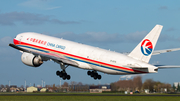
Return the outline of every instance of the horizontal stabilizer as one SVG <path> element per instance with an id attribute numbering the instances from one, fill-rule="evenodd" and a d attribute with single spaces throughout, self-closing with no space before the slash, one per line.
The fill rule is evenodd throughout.
<path id="1" fill-rule="evenodd" d="M 158 55 L 164 53 L 176 51 L 179 51 L 180 49 L 180 48 L 175 48 L 171 49 L 167 49 L 159 50 L 154 50 L 152 54 L 153 55 Z M 128 55 L 131 53 L 129 52 L 124 52 L 120 54 Z"/>
<path id="2" fill-rule="evenodd" d="M 157 55 L 163 53 L 169 52 L 176 51 L 180 50 L 180 48 L 176 48 L 172 49 L 167 49 L 161 50 L 157 50 L 152 53 L 152 55 Z"/>
<path id="3" fill-rule="evenodd" d="M 180 68 L 180 65 L 156 65 L 155 66 L 159 68 L 157 69 L 161 69 L 174 68 Z"/>

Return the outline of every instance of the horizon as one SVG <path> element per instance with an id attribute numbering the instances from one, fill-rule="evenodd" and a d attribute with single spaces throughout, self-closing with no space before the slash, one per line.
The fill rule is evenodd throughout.
<path id="1" fill-rule="evenodd" d="M 171 1 L 169 0 L 165 1 L 161 0 L 155 1 L 145 1 L 141 0 L 133 1 L 134 0 L 126 1 L 122 0 L 106 1 L 101 0 L 97 1 L 87 0 L 88 1 L 81 0 L 75 1 L 71 0 L 66 1 L 60 0 L 23 0 L 11 1 L 11 3 L 8 1 L 1 1 L 0 6 L 0 46 L 1 70 L 0 72 L 1 80 L 0 84 L 4 84 L 10 81 L 14 84 L 20 85 L 27 79 L 27 84 L 34 83 L 38 84 L 42 80 L 49 83 L 59 84 L 59 81 L 68 82 L 74 81 L 91 84 L 97 84 L 100 82 L 104 84 L 117 81 L 125 75 L 109 75 L 99 72 L 98 73 L 102 75 L 102 80 L 94 80 L 87 75 L 87 70 L 80 69 L 70 66 L 66 69 L 67 73 L 71 75 L 71 81 L 64 81 L 55 74 L 57 70 L 61 70 L 59 64 L 48 61 L 43 63 L 41 67 L 35 68 L 24 65 L 21 61 L 21 53 L 18 51 L 8 46 L 8 44 L 13 42 L 13 38 L 18 34 L 24 32 L 36 32 L 61 38 L 105 49 L 118 52 L 131 52 L 149 31 L 157 24 L 163 25 L 164 26 L 156 46 L 155 50 L 171 49 L 180 47 L 180 30 L 179 26 L 180 22 L 180 9 L 179 5 L 180 1 Z M 179 82 L 179 75 L 180 68 L 173 69 L 159 69 L 158 73 L 142 75 L 143 81 L 148 78 L 153 80 L 171 84 L 174 82 Z M 153 56 L 152 57 L 149 63 L 151 64 L 164 65 L 180 65 L 180 51 L 174 51 L 176 52 L 171 52 Z"/>

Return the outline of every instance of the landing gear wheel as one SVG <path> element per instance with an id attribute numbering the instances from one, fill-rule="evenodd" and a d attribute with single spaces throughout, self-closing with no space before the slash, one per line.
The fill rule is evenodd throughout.
<path id="1" fill-rule="evenodd" d="M 89 76 L 94 77 L 94 73 L 90 73 L 92 74 Z"/>
<path id="2" fill-rule="evenodd" d="M 100 80 L 101 79 L 101 75 L 99 75 L 96 77 Z"/>
<path id="3" fill-rule="evenodd" d="M 95 74 L 94 77 L 95 81 L 97 78 L 97 76 Z"/>
<path id="4" fill-rule="evenodd" d="M 70 75 L 68 75 L 66 76 L 67 80 L 70 80 L 71 76 L 70 78 Z"/>
<path id="5" fill-rule="evenodd" d="M 87 74 L 90 75 L 93 73 L 90 71 L 88 71 Z"/>
<path id="6" fill-rule="evenodd" d="M 65 70 L 61 71 L 62 72 L 58 71 L 56 73 L 57 77 L 58 76 L 64 80 L 67 80 L 65 79 L 70 80 L 71 76 L 70 78 L 70 75 L 67 74 Z"/>
<path id="7" fill-rule="evenodd" d="M 60 71 L 57 71 L 56 73 L 57 77 L 60 73 Z"/>
<path id="8" fill-rule="evenodd" d="M 67 76 L 67 75 L 66 71 L 65 73 L 62 74 L 66 76 Z"/>
<path id="9" fill-rule="evenodd" d="M 96 80 L 97 79 L 101 80 L 100 79 L 102 78 L 101 75 L 98 74 L 97 71 L 93 70 L 94 71 L 88 71 L 87 74 Z"/>
<path id="10" fill-rule="evenodd" d="M 63 76 L 63 72 L 61 71 L 59 75 L 61 78 Z"/>
<path id="11" fill-rule="evenodd" d="M 66 75 L 63 75 L 62 79 L 63 77 L 63 80 L 66 80 Z"/>

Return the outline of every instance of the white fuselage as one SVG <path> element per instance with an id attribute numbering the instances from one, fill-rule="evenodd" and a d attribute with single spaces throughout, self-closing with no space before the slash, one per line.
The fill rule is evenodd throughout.
<path id="1" fill-rule="evenodd" d="M 95 70 L 103 72 L 109 74 L 128 74 L 147 73 L 153 73 L 158 72 L 154 70 L 158 68 L 154 66 L 149 64 L 135 59 L 125 55 L 96 47 L 94 47 L 74 42 L 58 38 L 45 35 L 36 33 L 28 32 L 29 33 L 24 33 L 18 34 L 14 40 L 14 44 L 19 46 L 19 47 L 27 49 L 32 51 L 45 52 L 53 53 L 65 56 L 67 58 L 78 63 L 79 64 L 78 68 Z"/>

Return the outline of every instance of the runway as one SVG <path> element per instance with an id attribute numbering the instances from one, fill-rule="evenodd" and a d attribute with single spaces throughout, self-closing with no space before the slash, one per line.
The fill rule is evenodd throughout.
<path id="1" fill-rule="evenodd" d="M 133 95 L 129 94 L 0 94 L 0 96 L 179 96 L 180 98 L 180 94 L 131 94 Z"/>

